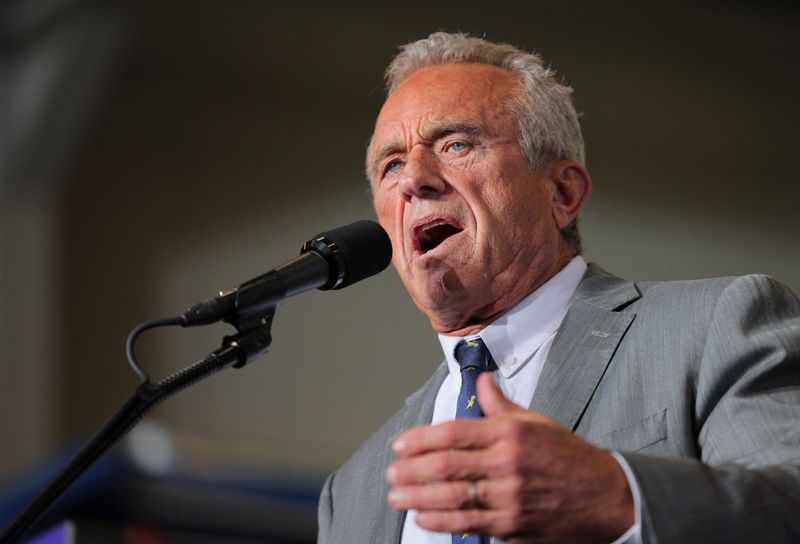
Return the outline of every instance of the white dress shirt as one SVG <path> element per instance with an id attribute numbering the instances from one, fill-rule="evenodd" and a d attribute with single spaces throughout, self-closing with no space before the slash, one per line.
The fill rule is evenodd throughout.
<path id="1" fill-rule="evenodd" d="M 493 374 L 494 380 L 507 398 L 525 409 L 529 407 L 549 350 L 587 266 L 582 257 L 577 256 L 557 274 L 505 314 L 481 330 L 479 335 L 483 340 L 498 368 Z M 463 338 L 439 334 L 439 338 L 449 371 L 440 388 L 435 401 L 431 424 L 435 424 L 455 419 L 456 406 L 461 384 L 460 364 L 455 360 L 455 347 Z M 401 544 L 451 544 L 451 534 L 430 532 L 417 526 L 415 519 L 416 510 L 409 510 L 403 528 Z M 636 523 L 613 544 L 637 544 L 640 540 L 639 493 L 632 473 L 622 457 L 614 455 L 623 468 L 633 491 L 636 513 Z"/>

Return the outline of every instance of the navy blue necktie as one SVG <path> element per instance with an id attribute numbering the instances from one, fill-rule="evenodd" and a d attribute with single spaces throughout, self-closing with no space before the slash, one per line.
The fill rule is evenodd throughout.
<path id="1" fill-rule="evenodd" d="M 490 354 L 482 339 L 478 338 L 471 340 L 462 341 L 456 346 L 455 356 L 461 367 L 461 385 L 456 412 L 456 418 L 479 418 L 483 416 L 477 400 L 476 382 L 479 375 L 490 369 Z M 468 533 L 452 533 L 452 544 L 487 544 L 489 539 L 476 534 Z"/>

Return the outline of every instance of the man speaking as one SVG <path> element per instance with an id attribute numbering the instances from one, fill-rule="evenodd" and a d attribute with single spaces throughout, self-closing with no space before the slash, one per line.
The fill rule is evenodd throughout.
<path id="1" fill-rule="evenodd" d="M 584 144 L 570 92 L 535 54 L 463 35 L 439 33 L 405 46 L 387 69 L 388 97 L 376 122 L 366 161 L 378 218 L 392 240 L 394 264 L 411 297 L 439 335 L 445 359 L 428 382 L 326 482 L 320 502 L 320 543 L 367 543 L 612 542 L 800 542 L 800 301 L 787 288 L 765 276 L 659 283 L 634 283 L 615 277 L 581 259 L 577 218 L 593 187 L 584 163 Z M 415 339 L 398 338 L 394 350 Z"/>

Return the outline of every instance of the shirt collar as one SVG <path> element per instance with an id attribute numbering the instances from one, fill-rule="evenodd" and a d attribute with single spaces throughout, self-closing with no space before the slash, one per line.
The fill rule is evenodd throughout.
<path id="1" fill-rule="evenodd" d="M 560 271 L 549 280 L 507 312 L 481 330 L 479 334 L 489 350 L 501 376 L 507 378 L 513 376 L 536 352 L 549 337 L 557 331 L 569 306 L 571 299 L 587 268 L 585 261 L 581 256 L 576 256 Z M 455 359 L 455 347 L 463 338 L 438 334 L 450 373 L 460 375 L 460 366 Z M 465 339 L 473 338 L 478 335 L 473 335 Z"/>

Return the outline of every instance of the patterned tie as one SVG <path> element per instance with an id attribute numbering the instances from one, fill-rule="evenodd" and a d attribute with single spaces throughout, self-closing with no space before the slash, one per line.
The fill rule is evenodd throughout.
<path id="1" fill-rule="evenodd" d="M 456 412 L 456 418 L 481 418 L 483 414 L 478 404 L 476 386 L 477 379 L 480 374 L 490 369 L 491 361 L 489 352 L 482 339 L 478 338 L 472 340 L 462 341 L 456 346 L 455 356 L 461 367 L 461 385 Z M 489 539 L 476 534 L 468 533 L 452 533 L 452 544 L 487 544 Z"/>

